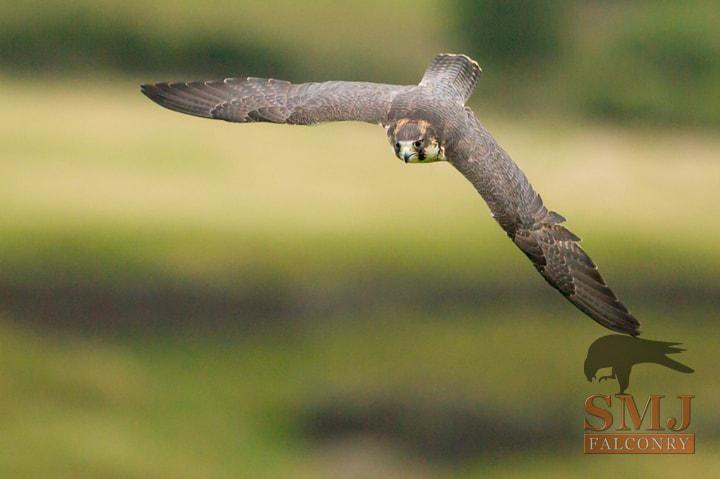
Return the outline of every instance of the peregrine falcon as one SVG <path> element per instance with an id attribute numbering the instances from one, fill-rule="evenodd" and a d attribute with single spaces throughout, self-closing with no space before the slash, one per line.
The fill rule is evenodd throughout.
<path id="1" fill-rule="evenodd" d="M 481 72 L 479 65 L 468 56 L 457 54 L 440 54 L 434 58 L 418 85 L 396 85 L 365 82 L 333 81 L 295 84 L 280 80 L 256 78 L 228 78 L 224 80 L 145 84 L 140 89 L 151 100 L 168 109 L 195 116 L 232 122 L 263 122 L 297 125 L 309 125 L 334 121 L 360 121 L 382 125 L 396 156 L 406 163 L 427 163 L 447 161 L 469 180 L 488 205 L 493 217 L 516 245 L 530 260 L 545 280 L 578 308 L 598 323 L 612 330 L 634 336 L 639 335 L 638 322 L 607 285 L 590 258 L 579 245 L 580 238 L 561 225 L 565 217 L 546 208 L 524 174 L 465 104 L 472 92 Z"/>

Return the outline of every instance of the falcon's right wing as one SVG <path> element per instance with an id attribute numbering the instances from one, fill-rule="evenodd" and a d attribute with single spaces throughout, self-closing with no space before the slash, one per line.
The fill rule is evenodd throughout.
<path id="1" fill-rule="evenodd" d="M 417 87 L 361 82 L 331 81 L 327 82 L 295 84 L 285 81 L 250 77 L 246 78 L 228 78 L 224 80 L 146 84 L 141 86 L 142 92 L 153 101 L 168 109 L 196 116 L 233 122 L 265 122 L 306 125 L 332 121 L 361 121 L 378 124 L 386 122 L 392 99 L 398 94 Z"/>
<path id="2" fill-rule="evenodd" d="M 494 217 L 508 235 L 530 260 L 547 282 L 559 291 L 577 307 L 597 322 L 610 329 L 635 336 L 639 334 L 638 322 L 607 285 L 591 259 L 580 246 L 580 239 L 561 224 L 566 219 L 545 207 L 540 196 L 535 192 L 525 175 L 494 139 L 478 122 L 468 108 L 467 130 L 459 141 L 459 147 L 448 159 L 475 187 L 488 204 Z"/>

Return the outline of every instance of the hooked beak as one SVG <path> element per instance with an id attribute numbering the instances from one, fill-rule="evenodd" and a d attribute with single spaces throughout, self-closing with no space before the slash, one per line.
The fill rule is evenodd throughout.
<path id="1" fill-rule="evenodd" d="M 398 156 L 406 163 L 414 157 L 417 156 L 417 153 L 411 146 L 407 145 L 402 145 L 399 152 L 398 151 Z"/>

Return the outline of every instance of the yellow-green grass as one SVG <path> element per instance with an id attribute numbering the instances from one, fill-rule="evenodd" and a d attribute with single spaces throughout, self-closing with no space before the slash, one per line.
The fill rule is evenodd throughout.
<path id="1" fill-rule="evenodd" d="M 72 261 L 78 256 L 135 262 L 180 274 L 214 277 L 248 262 L 265 262 L 331 270 L 334 264 L 385 260 L 407 265 L 477 265 L 486 261 L 493 274 L 502 273 L 501 265 L 522 265 L 523 261 L 491 219 L 479 195 L 449 164 L 405 165 L 393 157 L 381 127 L 352 123 L 309 127 L 240 125 L 197 119 L 163 110 L 143 98 L 134 81 L 104 85 L 78 79 L 54 84 L 46 80 L 26 83 L 3 80 L 1 99 L 5 113 L 0 130 L 0 223 L 4 229 L 2 254 L 10 265 L 44 255 L 51 261 L 64 262 L 54 247 L 64 248 Z M 720 221 L 712 208 L 720 198 L 720 140 L 708 134 L 667 130 L 636 130 L 550 118 L 514 118 L 484 111 L 480 103 L 476 112 L 526 172 L 549 206 L 570 218 L 567 226 L 586 239 L 587 250 L 609 271 L 642 270 L 668 277 L 707 274 L 720 263 L 720 251 L 711 239 L 720 233 Z"/>
<path id="2" fill-rule="evenodd" d="M 641 300 L 639 315 L 651 339 L 683 341 L 688 348 L 683 359 L 698 371 L 689 377 L 644 365 L 634 373 L 633 392 L 690 392 L 697 395 L 698 455 L 690 458 L 609 458 L 606 463 L 579 455 L 583 397 L 591 392 L 613 392 L 614 383 L 587 384 L 580 369 L 588 343 L 604 331 L 557 298 L 539 310 L 510 292 L 497 304 L 486 303 L 470 312 L 423 312 L 401 301 L 366 317 L 326 317 L 308 327 L 243 335 L 176 329 L 162 332 L 126 331 L 121 339 L 80 337 L 21 325 L 22 313 L 8 313 L 3 317 L 1 398 L 3 409 L 0 464 L 6 475 L 32 477 L 335 477 L 352 463 L 365 475 L 389 477 L 523 476 L 554 471 L 569 478 L 580 468 L 593 478 L 616 466 L 640 474 L 673 474 L 678 468 L 700 474 L 716 469 L 718 416 L 711 399 L 719 395 L 711 371 L 717 335 L 711 296 L 702 306 L 675 304 L 666 309 Z M 294 285 L 320 280 L 328 287 L 365 275 L 404 275 L 425 288 L 422 278 L 445 279 L 452 285 L 467 282 L 545 285 L 493 222 L 479 196 L 449 165 L 407 166 L 393 158 L 381 128 L 347 123 L 310 128 L 231 124 L 199 120 L 164 111 L 142 98 L 134 81 L 107 85 L 77 79 L 58 83 L 3 81 L 0 97 L 5 113 L 0 130 L 1 274 L 5 284 L 47 285 L 84 282 L 108 288 L 141 280 L 219 285 L 223 290 L 262 286 L 268 274 Z M 613 284 L 661 284 L 671 288 L 706 287 L 711 295 L 720 255 L 714 241 L 720 226 L 712 208 L 718 198 L 720 141 L 706 133 L 630 130 L 557 118 L 514 118 L 483 109 L 478 101 L 478 114 L 525 170 L 549 206 L 565 214 Z M 345 403 L 392 400 L 435 407 L 456 402 L 518 420 L 561 417 L 575 435 L 555 447 L 489 454 L 450 465 L 429 461 L 403 441 L 354 438 L 328 443 L 307 438 L 302 413 L 330 398 Z M 546 413 L 536 415 L 532 397 Z"/>
<path id="3" fill-rule="evenodd" d="M 694 393 L 693 429 L 697 434 L 697 455 L 690 457 L 650 457 L 600 458 L 582 456 L 583 399 L 591 393 L 616 393 L 616 382 L 586 383 L 582 369 L 586 349 L 601 331 L 588 331 L 573 314 L 547 315 L 515 306 L 495 310 L 447 316 L 442 320 L 422 314 L 379 314 L 369 317 L 340 317 L 303 332 L 243 336 L 215 333 L 196 335 L 181 332 L 113 340 L 35 333 L 3 320 L 1 327 L 3 373 L 0 377 L 0 405 L 3 409 L 0 466 L 3 475 L 22 477 L 336 477 L 352 466 L 361 477 L 474 477 L 481 473 L 496 477 L 544 476 L 549 470 L 570 478 L 580 470 L 594 478 L 618 470 L 661 477 L 678 477 L 689 472 L 709 473 L 718 467 L 718 430 L 720 420 L 714 399 L 720 394 L 713 367 L 719 331 L 716 324 L 694 327 L 686 319 L 657 313 L 660 339 L 683 340 L 688 350 L 676 358 L 696 369 L 695 375 L 684 375 L 652 364 L 634 367 L 630 391 L 640 400 L 650 393 L 667 393 L 669 406 L 674 394 Z M 457 460 L 429 459 L 416 445 L 414 430 L 437 435 L 437 442 L 446 441 L 445 412 L 459 405 L 481 417 L 496 418 L 512 429 L 527 430 L 528 436 L 516 437 L 520 445 L 537 433 L 539 442 L 496 450 L 491 439 L 470 448 L 479 454 Z M 407 406 L 413 426 L 394 432 L 368 430 L 314 438 L 307 414 L 328 404 L 351 413 L 358 404 L 381 410 L 389 403 Z"/>

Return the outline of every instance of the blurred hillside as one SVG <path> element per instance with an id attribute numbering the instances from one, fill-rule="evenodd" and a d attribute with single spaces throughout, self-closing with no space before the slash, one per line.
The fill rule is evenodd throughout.
<path id="1" fill-rule="evenodd" d="M 132 325 L 164 320 L 202 322 L 194 316 L 229 320 L 228 312 L 242 311 L 267 320 L 387 307 L 456 308 L 497 300 L 497 294 L 563 303 L 546 285 L 489 216 L 486 205 L 467 182 L 447 164 L 410 167 L 394 159 L 381 130 L 371 125 L 341 124 L 291 128 L 264 124 L 238 125 L 173 115 L 148 102 L 133 84 L 52 84 L 5 82 L 1 99 L 7 113 L 0 138 L 4 174 L 0 179 L 1 221 L 0 279 L 18 310 L 33 308 L 33 318 L 105 328 L 110 320 Z M 720 292 L 714 279 L 720 266 L 720 250 L 706 238 L 720 233 L 720 221 L 702 208 L 715 202 L 720 181 L 719 140 L 709 134 L 631 131 L 594 124 L 571 124 L 561 119 L 525 120 L 485 113 L 484 122 L 519 162 L 549 205 L 569 217 L 569 227 L 587 240 L 586 245 L 616 289 L 647 301 L 676 301 L 717 304 Z M 365 144 L 359 157 L 347 153 L 347 144 Z M 703 235 L 691 233 L 702 223 Z"/>
<path id="2" fill-rule="evenodd" d="M 6 112 L 0 131 L 0 226 L 0 283 L 1 399 L 3 408 L 0 471 L 10 476 L 121 477 L 471 477 L 481 474 L 497 477 L 574 477 L 575 467 L 599 478 L 611 467 L 659 477 L 671 470 L 666 463 L 619 458 L 589 467 L 579 455 L 583 398 L 590 393 L 614 391 L 615 383 L 587 383 L 581 371 L 587 345 L 606 332 L 550 289 L 494 223 L 478 195 L 448 164 L 406 165 L 394 159 L 379 127 L 340 123 L 312 128 L 229 124 L 173 115 L 142 98 L 133 82 L 72 81 L 56 83 L 3 81 L 0 98 Z M 706 207 L 718 203 L 720 141 L 706 132 L 640 130 L 547 117 L 539 121 L 486 112 L 484 122 L 517 159 L 549 205 L 565 214 L 608 280 L 642 322 L 643 337 L 684 342 L 695 375 L 681 375 L 649 365 L 634 372 L 632 392 L 690 391 L 702 399 L 694 411 L 704 451 L 688 466 L 699 475 L 716 469 L 720 417 L 712 406 L 719 384 L 712 375 L 717 335 L 719 249 L 710 239 L 720 234 L 720 221 Z M 360 154 L 348 153 L 348 145 L 365 145 Z"/>
<path id="3" fill-rule="evenodd" d="M 719 383 L 714 375 L 719 333 L 720 216 L 720 139 L 717 134 L 717 28 L 713 3 L 527 2 L 522 10 L 506 2 L 371 1 L 353 5 L 330 2 L 51 1 L 3 2 L 0 33 L 0 325 L 0 477 L 159 478 L 578 477 L 602 477 L 619 472 L 639 477 L 713 476 L 720 464 Z M 551 290 L 491 218 L 479 195 L 449 164 L 406 165 L 394 158 L 381 128 L 352 122 L 307 128 L 260 124 L 239 125 L 191 118 L 158 108 L 138 92 L 141 81 L 251 74 L 305 81 L 337 78 L 413 83 L 438 51 L 466 51 L 486 70 L 472 101 L 480 118 L 526 173 L 549 207 L 563 214 L 608 281 L 641 322 L 643 338 L 683 342 L 682 360 L 697 371 L 686 375 L 644 363 L 633 370 L 631 393 L 696 394 L 693 416 L 699 452 L 693 457 L 582 457 L 582 403 L 587 394 L 616 392 L 615 381 L 587 383 L 582 366 L 589 344 L 608 333 Z"/>
<path id="4" fill-rule="evenodd" d="M 6 75 L 49 73 L 70 75 L 102 71 L 126 76 L 138 74 L 178 78 L 202 78 L 238 75 L 268 76 L 299 81 L 344 78 L 415 84 L 419 73 L 433 55 L 442 51 L 463 51 L 477 59 L 486 72 L 474 101 L 487 105 L 524 110 L 542 108 L 616 120 L 656 123 L 717 126 L 720 122 L 720 97 L 713 92 L 720 80 L 720 10 L 715 1 L 666 2 L 528 1 L 520 3 L 486 0 L 364 2 L 353 6 L 326 1 L 299 4 L 286 0 L 270 2 L 237 2 L 221 0 L 200 4 L 188 1 L 127 1 L 52 0 L 6 4 L 0 23 L 0 62 Z"/>
<path id="5" fill-rule="evenodd" d="M 720 96 L 712 94 L 720 80 L 720 30 L 715 27 L 720 19 L 720 10 L 716 1 L 663 2 L 545 1 L 504 2 L 497 0 L 459 1 L 460 27 L 465 46 L 480 60 L 487 72 L 486 79 L 496 75 L 499 84 L 491 91 L 515 97 L 522 103 L 535 102 L 541 106 L 563 106 L 585 115 L 625 122 L 638 121 L 655 124 L 719 125 L 720 121 Z"/>

